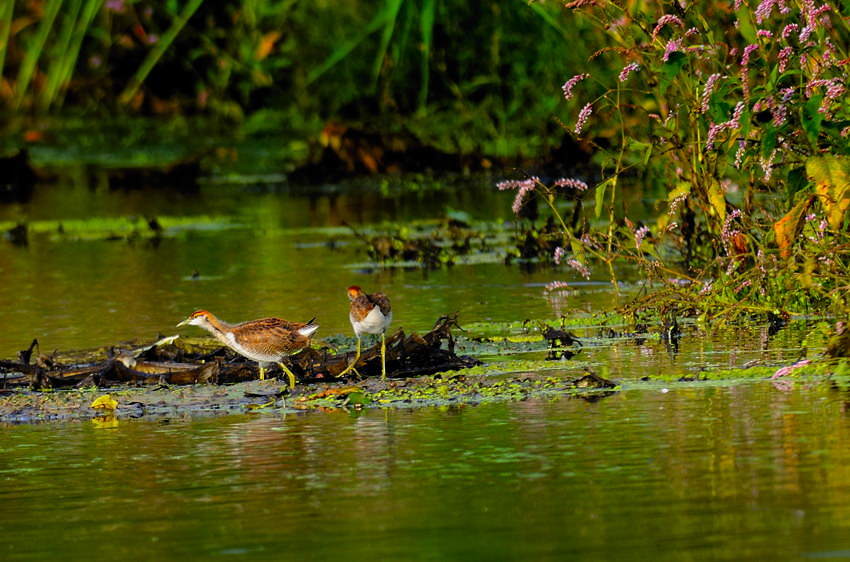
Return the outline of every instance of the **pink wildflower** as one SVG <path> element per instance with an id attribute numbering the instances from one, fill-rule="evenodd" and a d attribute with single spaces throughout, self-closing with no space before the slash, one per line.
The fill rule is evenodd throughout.
<path id="1" fill-rule="evenodd" d="M 647 226 L 642 226 L 642 227 L 634 231 L 634 235 L 636 244 L 636 248 L 639 250 L 643 240 L 650 231 Z"/>
<path id="2" fill-rule="evenodd" d="M 628 77 L 631 72 L 637 72 L 640 70 L 640 66 L 636 63 L 633 62 L 624 67 L 621 72 L 619 76 L 619 81 L 624 82 Z"/>
<path id="3" fill-rule="evenodd" d="M 592 104 L 588 102 L 582 109 L 579 114 L 575 129 L 575 134 L 580 135 L 587 120 L 592 112 Z"/>
<path id="4" fill-rule="evenodd" d="M 766 29 L 759 29 L 757 32 L 757 36 L 769 39 L 772 38 L 773 35 L 771 31 Z"/>
<path id="5" fill-rule="evenodd" d="M 786 70 L 788 61 L 793 53 L 793 47 L 787 46 L 780 50 L 778 54 L 779 62 L 779 71 L 783 72 Z"/>
<path id="6" fill-rule="evenodd" d="M 769 18 L 772 8 L 777 4 L 776 0 L 763 0 L 755 10 L 756 22 L 759 24 L 763 23 L 765 19 Z"/>
<path id="7" fill-rule="evenodd" d="M 683 51 L 683 46 L 681 37 L 669 40 L 665 48 L 665 52 L 662 58 L 663 61 L 667 62 L 670 56 L 674 52 L 679 52 Z"/>
<path id="8" fill-rule="evenodd" d="M 746 68 L 749 63 L 749 59 L 752 52 L 758 49 L 758 44 L 750 44 L 744 48 L 743 54 L 740 62 L 741 66 Z"/>
<path id="9" fill-rule="evenodd" d="M 745 139 L 741 138 L 739 141 L 739 146 L 737 152 L 736 150 L 736 155 L 734 163 L 734 168 L 740 169 L 743 159 L 745 152 L 746 144 Z"/>
<path id="10" fill-rule="evenodd" d="M 708 110 L 709 100 L 710 96 L 713 92 L 716 82 L 721 76 L 720 72 L 710 75 L 706 82 L 702 97 L 701 109 L 701 113 L 706 113 Z"/>
<path id="11" fill-rule="evenodd" d="M 553 257 L 556 265 L 559 265 L 565 253 L 564 247 L 560 247 L 560 246 L 555 249 Z"/>
<path id="12" fill-rule="evenodd" d="M 589 77 L 589 74 L 583 73 L 574 76 L 565 83 L 562 87 L 565 99 L 568 100 L 572 98 L 573 96 L 572 90 L 577 83 L 586 78 Z"/>
<path id="13" fill-rule="evenodd" d="M 795 23 L 792 23 L 785 26 L 781 34 L 783 39 L 787 40 L 790 35 L 795 32 L 799 30 L 799 25 Z"/>
<path id="14" fill-rule="evenodd" d="M 574 269 L 586 279 L 589 279 L 591 274 L 590 270 L 586 266 L 576 259 L 573 258 L 565 262 L 569 265 Z"/>
<path id="15" fill-rule="evenodd" d="M 586 183 L 576 179 L 568 178 L 558 178 L 554 183 L 555 186 L 562 187 L 566 187 L 582 191 L 586 191 L 588 189 L 588 185 Z"/>
<path id="16" fill-rule="evenodd" d="M 681 19 L 674 15 L 670 14 L 666 14 L 660 18 L 657 22 L 652 34 L 652 39 L 655 39 L 658 34 L 663 26 L 669 24 L 673 24 L 677 25 L 682 28 L 684 28 L 684 24 Z"/>
<path id="17" fill-rule="evenodd" d="M 512 206 L 513 213 L 518 215 L 520 213 L 526 195 L 534 190 L 539 180 L 537 177 L 532 177 L 525 180 L 508 180 L 497 183 L 497 188 L 500 190 L 506 190 L 515 189 L 518 191 Z"/>

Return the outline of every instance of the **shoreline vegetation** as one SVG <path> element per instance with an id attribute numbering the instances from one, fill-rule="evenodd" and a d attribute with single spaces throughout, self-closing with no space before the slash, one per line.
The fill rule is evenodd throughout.
<path id="1" fill-rule="evenodd" d="M 135 132 L 133 118 L 168 121 L 178 140 L 194 118 L 205 118 L 222 137 L 170 161 L 112 168 L 108 180 L 116 185 L 188 185 L 219 163 L 239 163 L 241 142 L 292 156 L 297 163 L 279 170 L 290 182 L 309 186 L 360 175 L 501 168 L 493 186 L 514 197 L 516 245 L 522 256 L 587 277 L 603 271 L 618 293 L 618 266 L 639 269 L 645 289 L 619 311 L 631 326 L 651 311 L 660 333 L 669 335 L 680 319 L 693 319 L 710 330 L 749 321 L 781 326 L 796 317 L 830 318 L 831 358 L 850 355 L 843 324 L 850 311 L 850 97 L 847 92 L 850 51 L 850 7 L 836 2 L 772 0 L 697 3 L 582 0 L 560 4 L 518 2 L 479 7 L 457 2 L 386 0 L 370 11 L 350 2 L 325 5 L 270 1 L 211 4 L 200 0 L 155 4 L 142 0 L 37 0 L 25 3 L 6 2 L 0 10 L 0 110 L 5 118 L 2 166 L 10 180 L 2 193 L 4 200 L 25 200 L 41 179 L 28 156 L 79 141 L 56 123 L 117 115 L 129 121 L 116 132 L 131 144 L 144 145 L 149 131 Z M 651 218 L 635 219 L 625 201 L 635 185 L 659 202 Z M 26 239 L 26 226 L 6 233 L 9 240 Z M 566 283 L 555 280 L 545 291 L 570 290 Z"/>

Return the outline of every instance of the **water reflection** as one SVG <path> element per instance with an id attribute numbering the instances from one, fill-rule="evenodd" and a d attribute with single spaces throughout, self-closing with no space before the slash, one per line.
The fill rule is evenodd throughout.
<path id="1" fill-rule="evenodd" d="M 637 558 L 655 556 L 737 559 L 742 551 L 756 559 L 785 559 L 849 549 L 850 453 L 844 445 L 850 437 L 845 395 L 820 384 L 779 393 L 767 382 L 736 385 L 681 385 L 666 393 L 651 389 L 626 391 L 595 404 L 569 398 L 456 408 L 254 417 L 246 416 L 154 422 L 122 420 L 116 429 L 96 430 L 89 423 L 19 427 L 0 443 L 0 474 L 4 480 L 0 526 L 5 560 L 64 556 L 187 554 L 202 555 L 258 553 L 285 558 L 334 556 L 344 551 L 348 557 L 520 557 Z"/>

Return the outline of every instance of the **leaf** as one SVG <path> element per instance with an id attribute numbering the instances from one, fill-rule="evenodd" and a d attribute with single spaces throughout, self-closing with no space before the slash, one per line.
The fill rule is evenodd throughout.
<path id="1" fill-rule="evenodd" d="M 713 211 L 721 223 L 726 220 L 726 206 L 727 206 L 724 192 L 719 183 L 715 178 L 710 178 L 707 193 L 709 202 Z"/>
<path id="2" fill-rule="evenodd" d="M 827 213 L 827 219 L 830 227 L 837 230 L 842 227 L 846 210 L 850 207 L 850 159 L 843 156 L 828 155 L 824 156 L 815 156 L 806 161 L 806 171 L 811 180 L 815 183 L 815 191 Z"/>
<path id="3" fill-rule="evenodd" d="M 114 411 L 118 406 L 118 402 L 112 398 L 109 394 L 101 396 L 93 401 L 90 407 L 94 409 L 98 409 L 110 411 Z"/>
<path id="4" fill-rule="evenodd" d="M 659 83 L 659 87 L 661 94 L 665 93 L 667 89 L 673 82 L 679 74 L 686 63 L 688 59 L 686 55 L 677 51 L 675 51 L 670 54 L 667 61 L 662 65 L 661 72 L 661 77 Z"/>
<path id="5" fill-rule="evenodd" d="M 616 176 L 612 176 L 599 184 L 596 189 L 595 194 L 595 214 L 596 218 L 600 218 L 604 204 L 604 200 L 607 187 L 610 183 L 612 189 L 616 188 Z"/>
<path id="6" fill-rule="evenodd" d="M 804 105 L 801 114 L 801 124 L 806 133 L 808 139 L 812 147 L 816 149 L 818 142 L 818 138 L 821 130 L 821 126 L 824 116 L 818 110 L 823 98 L 822 94 L 810 98 Z"/>
<path id="7" fill-rule="evenodd" d="M 736 14 L 738 21 L 738 27 L 741 34 L 747 42 L 753 44 L 758 43 L 758 38 L 756 29 L 751 18 L 751 9 L 748 7 L 743 7 L 737 11 Z"/>
<path id="8" fill-rule="evenodd" d="M 276 42 L 280 39 L 281 35 L 280 31 L 272 31 L 267 33 L 261 37 L 255 53 L 257 60 L 264 60 L 272 51 Z"/>
<path id="9" fill-rule="evenodd" d="M 774 230 L 781 257 L 786 258 L 791 257 L 793 242 L 801 231 L 805 222 L 805 215 L 814 200 L 814 196 L 809 196 L 799 202 L 781 219 L 774 224 Z"/>

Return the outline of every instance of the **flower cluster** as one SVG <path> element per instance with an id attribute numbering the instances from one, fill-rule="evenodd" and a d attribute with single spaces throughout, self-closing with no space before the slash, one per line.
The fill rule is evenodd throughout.
<path id="1" fill-rule="evenodd" d="M 525 198 L 527 194 L 533 191 L 540 182 L 539 178 L 533 176 L 524 180 L 508 180 L 502 181 L 496 184 L 499 190 L 516 190 L 517 192 L 512 207 L 514 214 L 519 214 L 521 210 Z"/>

